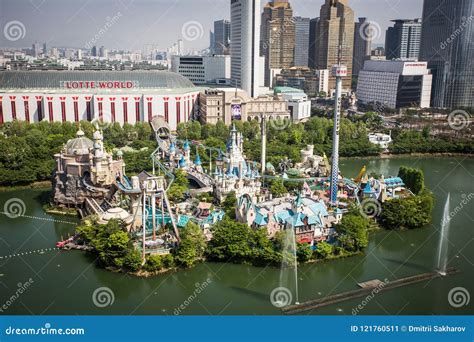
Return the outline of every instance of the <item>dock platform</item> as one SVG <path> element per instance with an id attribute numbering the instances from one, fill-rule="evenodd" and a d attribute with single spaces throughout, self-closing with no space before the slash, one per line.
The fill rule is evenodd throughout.
<path id="1" fill-rule="evenodd" d="M 441 275 L 437 272 L 425 273 L 399 279 L 384 283 L 379 280 L 375 280 L 364 283 L 358 284 L 361 288 L 359 289 L 342 293 L 325 297 L 320 299 L 312 300 L 298 304 L 286 306 L 281 309 L 283 313 L 288 315 L 297 314 L 327 306 L 333 304 L 369 295 L 373 290 L 378 289 L 378 292 L 381 292 L 426 281 L 436 278 L 440 278 L 453 275 L 460 273 L 460 271 L 454 268 L 449 268 L 445 275 Z"/>

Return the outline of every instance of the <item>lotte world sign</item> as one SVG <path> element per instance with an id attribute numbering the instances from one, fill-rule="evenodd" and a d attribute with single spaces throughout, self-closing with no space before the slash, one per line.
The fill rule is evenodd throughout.
<path id="1" fill-rule="evenodd" d="M 130 89 L 139 87 L 139 83 L 136 81 L 62 81 L 61 84 L 61 88 L 70 89 Z"/>

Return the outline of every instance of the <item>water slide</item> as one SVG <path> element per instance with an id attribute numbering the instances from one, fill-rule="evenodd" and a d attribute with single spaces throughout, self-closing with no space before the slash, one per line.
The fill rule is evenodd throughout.
<path id="1" fill-rule="evenodd" d="M 133 189 L 133 188 L 129 179 L 127 176 L 123 175 L 123 181 L 120 181 L 120 179 L 116 179 L 116 182 L 115 182 L 120 191 L 126 194 L 139 194 L 141 193 L 141 189 Z"/>

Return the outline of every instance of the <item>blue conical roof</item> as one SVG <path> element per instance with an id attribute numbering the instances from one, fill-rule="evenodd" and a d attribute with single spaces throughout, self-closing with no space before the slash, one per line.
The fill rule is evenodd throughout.
<path id="1" fill-rule="evenodd" d="M 364 189 L 364 193 L 371 193 L 373 192 L 372 187 L 370 183 L 371 182 L 367 182 L 367 183 Z"/>
<path id="2" fill-rule="evenodd" d="M 179 165 L 181 168 L 186 166 L 186 161 L 184 157 L 185 156 L 181 156 L 181 158 L 179 162 Z"/>
<path id="3" fill-rule="evenodd" d="M 196 166 L 197 165 L 201 165 L 202 163 L 201 164 L 201 159 L 199 154 L 197 154 L 194 162 Z"/>

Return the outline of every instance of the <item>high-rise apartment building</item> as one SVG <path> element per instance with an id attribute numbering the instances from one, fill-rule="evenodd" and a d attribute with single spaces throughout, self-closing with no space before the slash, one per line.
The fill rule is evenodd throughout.
<path id="1" fill-rule="evenodd" d="M 386 55 L 387 59 L 391 59 L 414 60 L 418 59 L 419 55 L 421 36 L 421 30 L 422 26 L 421 19 L 399 19 L 391 21 L 395 23 L 393 27 L 389 27 L 386 32 L 385 47 Z"/>
<path id="2" fill-rule="evenodd" d="M 421 39 L 420 60 L 427 61 L 433 75 L 433 85 L 431 103 L 432 107 L 446 107 L 450 108 L 461 107 L 474 107 L 474 43 L 473 39 L 474 29 L 474 0 L 425 0 L 423 8 L 422 39 Z"/>
<path id="3" fill-rule="evenodd" d="M 359 18 L 359 22 L 355 23 L 354 30 L 354 40 L 353 63 L 353 69 L 352 74 L 357 76 L 364 65 L 365 60 L 370 59 L 372 49 L 372 45 L 373 35 L 375 33 L 375 29 L 370 21 L 367 20 L 367 18 Z"/>
<path id="4" fill-rule="evenodd" d="M 290 67 L 294 65 L 295 45 L 295 23 L 293 17 L 293 10 L 288 0 L 273 0 L 266 4 L 263 10 L 262 16 L 261 37 L 261 53 L 265 58 L 265 86 L 271 86 L 273 75 L 277 74 L 281 69 Z"/>

